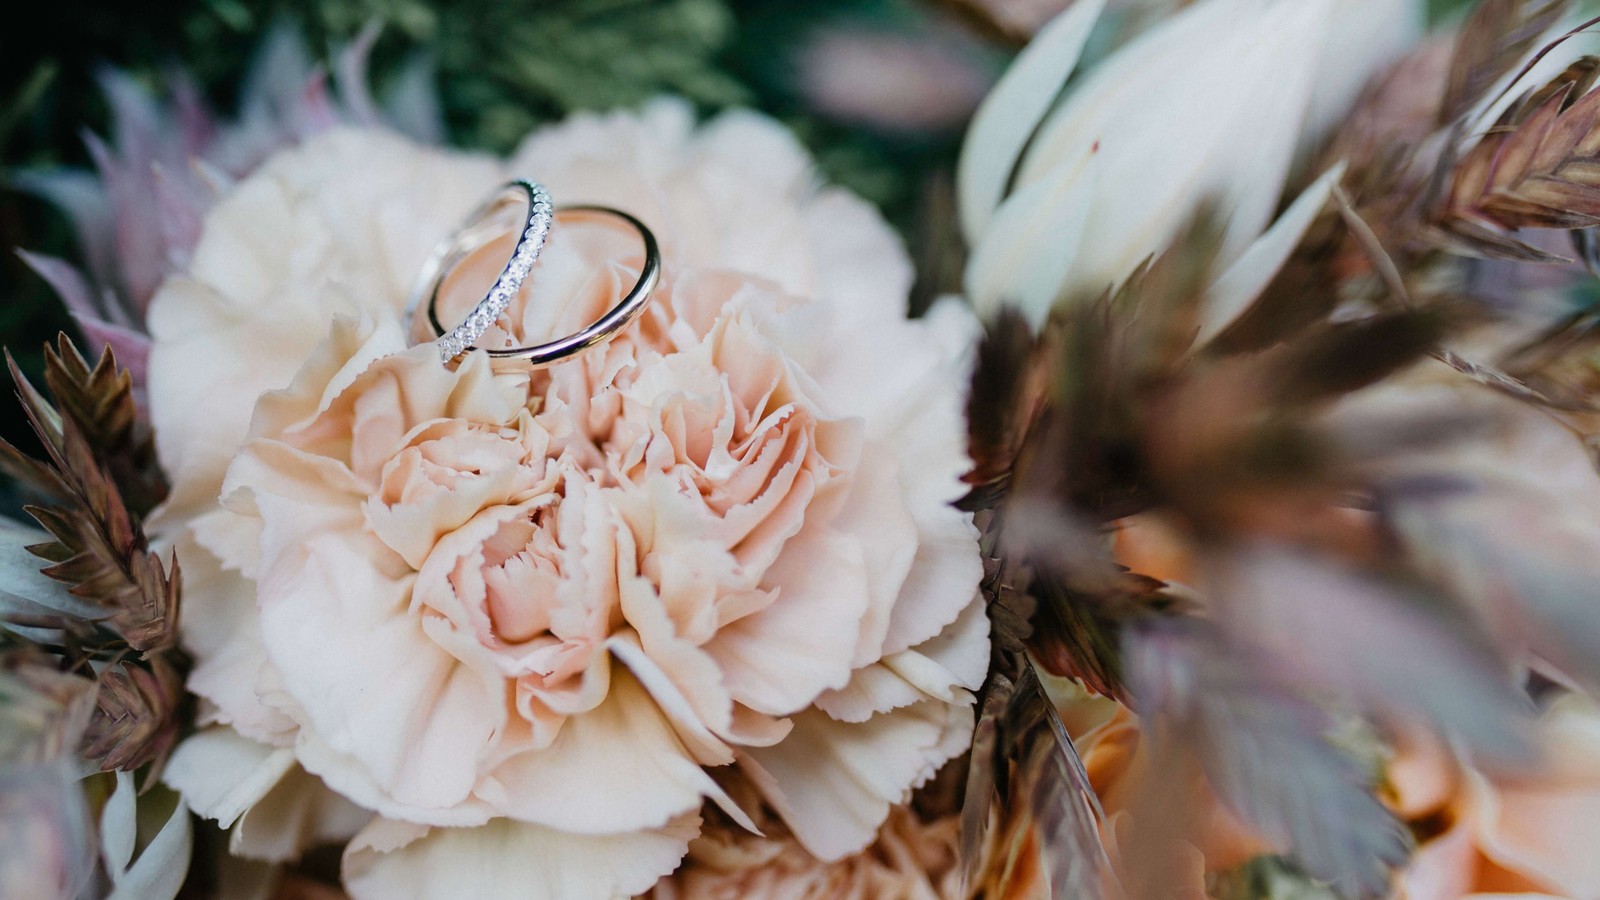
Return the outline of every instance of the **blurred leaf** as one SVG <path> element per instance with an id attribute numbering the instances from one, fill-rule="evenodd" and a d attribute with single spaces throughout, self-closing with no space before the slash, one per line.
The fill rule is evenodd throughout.
<path id="1" fill-rule="evenodd" d="M 90 896 L 95 872 L 95 836 L 87 800 L 81 787 L 77 762 L 69 757 L 61 757 L 48 762 L 12 763 L 0 766 L 0 896 L 20 898 L 71 898 Z"/>
<path id="2" fill-rule="evenodd" d="M 0 760 L 10 765 L 66 759 L 75 761 L 78 748 L 89 723 L 95 703 L 95 683 L 91 679 L 58 671 L 47 656 L 37 652 L 12 650 L 0 657 Z"/>
<path id="3" fill-rule="evenodd" d="M 1159 750 L 1148 795 L 1178 805 L 1195 801 L 1173 777 L 1186 769 L 1179 759 L 1194 759 L 1224 804 L 1274 846 L 1292 847 L 1292 857 L 1311 875 L 1330 884 L 1343 897 L 1381 897 L 1387 893 L 1391 870 L 1406 861 L 1409 849 L 1406 832 L 1375 797 L 1368 773 L 1327 740 L 1334 727 L 1329 715 L 1272 679 L 1272 668 L 1249 649 L 1230 642 L 1211 625 L 1195 619 L 1172 619 L 1149 623 L 1129 635 L 1126 649 L 1130 681 Z M 1144 809 L 1155 820 L 1168 813 Z M 1142 865 L 1137 858 L 1123 860 L 1129 867 Z M 1183 822 L 1187 813 L 1170 813 Z"/>
<path id="4" fill-rule="evenodd" d="M 1054 707 L 1025 656 L 1015 656 L 991 674 L 980 711 L 962 813 L 965 879 L 969 896 L 1013 898 L 1033 882 L 1034 866 L 1039 866 L 1051 897 L 1099 897 L 1107 863 L 1099 835 L 1100 806 L 1082 763 Z"/>
<path id="5" fill-rule="evenodd" d="M 1279 857 L 1264 856 L 1252 860 L 1230 871 L 1221 873 L 1213 878 L 1212 895 L 1216 900 L 1336 900 L 1337 894 L 1295 869 L 1291 862 Z"/>
<path id="6" fill-rule="evenodd" d="M 1293 341 L 1284 348 L 1272 374 L 1266 380 L 1274 386 L 1275 401 L 1287 406 L 1308 405 L 1334 400 L 1374 384 L 1426 358 L 1444 336 L 1447 320 L 1439 312 L 1406 310 L 1335 323 Z"/>
<path id="7" fill-rule="evenodd" d="M 1339 697 L 1368 712 L 1406 722 L 1428 721 L 1463 743 L 1482 764 L 1522 764 L 1531 762 L 1535 751 L 1529 741 L 1534 711 L 1480 627 L 1459 608 L 1421 582 L 1361 572 L 1284 546 L 1258 545 L 1239 548 L 1225 557 L 1216 591 L 1218 622 L 1229 636 L 1263 651 L 1254 662 L 1291 688 Z"/>
<path id="8" fill-rule="evenodd" d="M 1396 482 L 1387 487 L 1381 508 L 1386 521 L 1416 564 L 1469 602 L 1486 621 L 1496 623 L 1497 634 L 1518 657 L 1529 651 L 1594 689 L 1600 688 L 1600 563 L 1594 551 L 1600 544 L 1600 529 L 1591 518 L 1565 515 L 1542 494 L 1507 479 L 1471 484 Z"/>
<path id="9" fill-rule="evenodd" d="M 1527 386 L 1558 408 L 1587 411 L 1600 410 L 1600 309 L 1587 308 L 1568 316 L 1506 355 L 1499 367 L 1507 376 Z"/>
<path id="10" fill-rule="evenodd" d="M 1555 26 L 1569 5 L 1568 0 L 1483 0 L 1463 24 L 1458 39 L 1445 96 L 1437 119 L 1442 126 L 1454 123 L 1485 98 L 1489 90 L 1523 61 L 1539 39 Z"/>
<path id="11" fill-rule="evenodd" d="M 1039 382 L 1042 374 L 1031 329 L 1021 315 L 1007 308 L 987 330 L 979 344 L 967 404 L 969 450 L 974 467 L 964 480 L 973 487 L 961 507 L 974 510 L 992 507 L 1005 495 L 1016 457 L 1037 415 L 1042 393 Z"/>

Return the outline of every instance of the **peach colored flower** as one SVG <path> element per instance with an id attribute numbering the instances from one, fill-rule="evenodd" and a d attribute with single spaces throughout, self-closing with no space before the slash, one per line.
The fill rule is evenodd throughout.
<path id="1" fill-rule="evenodd" d="M 311 838 L 349 835 L 351 809 L 367 820 L 345 853 L 346 884 L 354 896 L 458 896 L 464 885 L 516 884 L 529 896 L 607 896 L 638 892 L 678 865 L 708 798 L 746 822 L 707 770 L 736 765 L 809 854 L 831 861 L 859 852 L 910 790 L 964 748 L 988 652 L 973 525 L 952 507 L 966 464 L 961 408 L 970 316 L 949 304 L 916 323 L 902 317 L 909 268 L 891 233 L 859 199 L 812 185 L 807 158 L 775 123 L 737 114 L 696 130 L 685 106 L 660 102 L 639 115 L 580 118 L 531 139 L 510 165 L 428 151 L 373 133 L 339 132 L 276 158 L 216 208 L 187 275 L 168 284 L 152 306 L 151 400 L 162 457 L 175 482 L 161 527 L 198 562 L 187 637 L 209 728 L 179 747 L 167 776 L 201 813 L 232 823 L 235 852 L 286 857 Z M 428 347 L 407 349 L 398 314 L 414 268 L 455 217 L 511 172 L 541 178 L 562 202 L 610 202 L 640 214 L 661 235 L 666 275 L 643 321 L 604 348 L 538 375 L 492 373 L 480 354 L 447 371 Z M 519 342 L 568 332 L 612 305 L 636 275 L 639 259 L 559 226 L 511 319 Z M 300 810 L 267 840 L 244 836 L 264 801 Z"/>
<path id="2" fill-rule="evenodd" d="M 1593 850 L 1600 842 L 1600 709 L 1589 698 L 1567 694 L 1544 714 L 1538 730 L 1546 764 L 1535 774 L 1495 777 L 1458 764 L 1436 744 L 1414 739 L 1390 767 L 1389 776 L 1401 808 L 1430 831 L 1400 881 L 1399 896 L 1409 900 L 1454 900 L 1505 896 L 1563 898 L 1600 898 L 1600 859 Z"/>
<path id="3" fill-rule="evenodd" d="M 1152 756 L 1138 716 L 1122 705 L 1109 700 L 1080 695 L 1067 703 L 1078 708 L 1062 711 L 1106 816 L 1101 831 L 1113 865 L 1119 864 L 1118 847 L 1127 840 L 1130 829 L 1139 827 L 1132 817 L 1142 780 L 1151 777 Z M 1191 793 L 1202 798 L 1203 813 L 1196 833 L 1186 836 L 1185 845 L 1176 851 L 1193 860 L 1194 881 L 1187 886 L 1196 896 L 1205 897 L 1204 873 L 1226 871 L 1272 851 L 1271 847 L 1253 834 L 1221 803 L 1202 780 L 1190 785 Z"/>

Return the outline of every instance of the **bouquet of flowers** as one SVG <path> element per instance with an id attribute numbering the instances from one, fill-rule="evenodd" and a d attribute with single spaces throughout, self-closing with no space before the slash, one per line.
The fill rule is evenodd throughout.
<path id="1" fill-rule="evenodd" d="M 1155 898 L 1600 897 L 1600 291 L 1600 67 L 1582 10 L 1562 0 L 1484 0 L 1430 28 L 1416 0 L 1217 0 L 1011 4 L 948 3 L 986 31 L 1027 41 L 969 118 L 947 200 L 918 207 L 916 262 L 877 206 L 824 180 L 793 130 L 750 108 L 702 115 L 706 95 L 580 108 L 523 136 L 506 156 L 446 146 L 431 77 L 413 70 L 380 103 L 366 86 L 373 29 L 334 52 L 331 80 L 280 30 L 228 121 L 179 78 L 165 95 L 108 72 L 114 140 L 88 139 L 95 172 L 27 170 L 14 183 L 63 207 L 80 235 L 81 263 L 21 251 L 82 331 L 10 371 L 37 447 L 0 442 L 0 463 L 26 505 L 0 523 L 0 896 L 36 898 Z M 891 129 L 944 111 L 905 107 L 903 90 L 946 63 L 884 40 L 834 33 L 814 43 L 815 102 Z"/>

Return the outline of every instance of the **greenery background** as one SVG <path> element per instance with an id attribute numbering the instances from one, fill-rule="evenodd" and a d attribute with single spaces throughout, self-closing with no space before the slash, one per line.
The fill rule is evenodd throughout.
<path id="1" fill-rule="evenodd" d="M 436 69 L 452 143 L 503 150 L 533 127 L 576 109 L 628 105 L 664 91 L 689 96 L 706 111 L 748 104 L 784 118 L 816 153 L 823 176 L 853 188 L 880 205 L 915 246 L 926 241 L 917 224 L 949 217 L 919 214 L 953 164 L 960 132 L 893 133 L 840 125 L 806 107 L 797 88 L 794 52 L 818 26 L 839 25 L 882 31 L 916 32 L 948 19 L 937 0 L 316 0 L 175 0 L 155 5 L 114 0 L 54 0 L 35 6 L 0 33 L 0 249 L 22 247 L 72 259 L 76 255 L 67 221 L 39 199 L 8 187 L 10 172 L 57 165 L 88 166 L 83 132 L 105 133 L 108 115 L 94 77 L 99 66 L 114 65 L 157 85 L 164 70 L 180 64 L 196 75 L 218 110 L 232 111 L 238 84 L 264 31 L 285 19 L 303 29 L 314 52 L 350 39 L 370 21 L 384 25 L 373 55 L 374 78 L 380 83 L 415 53 L 428 53 Z M 0 342 L 12 349 L 25 373 L 38 371 L 42 342 L 72 325 L 48 288 L 10 252 L 0 252 Z M 12 392 L 0 390 L 0 437 L 30 442 Z M 1014 47 L 974 41 L 980 63 L 998 70 Z M 1429 0 L 1431 13 L 1442 18 L 1471 0 Z"/>

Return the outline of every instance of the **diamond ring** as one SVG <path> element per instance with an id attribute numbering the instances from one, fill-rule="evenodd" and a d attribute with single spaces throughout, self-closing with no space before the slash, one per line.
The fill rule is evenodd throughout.
<path id="1" fill-rule="evenodd" d="M 637 231 L 644 248 L 644 262 L 635 285 L 613 308 L 579 332 L 551 341 L 527 347 L 485 350 L 493 361 L 513 361 L 532 368 L 547 367 L 610 340 L 642 313 L 659 280 L 661 267 L 658 243 L 650 229 L 634 215 L 610 207 L 582 205 L 554 209 L 545 188 L 528 180 L 515 180 L 504 185 L 491 199 L 472 213 L 458 229 L 439 243 L 424 265 L 407 306 L 407 319 L 412 319 L 426 297 L 426 319 L 443 362 L 450 363 L 469 349 L 502 314 L 521 288 L 544 245 L 555 216 L 598 215 L 620 219 Z M 450 272 L 474 252 L 507 234 L 506 211 L 526 203 L 527 220 L 516 220 L 520 229 L 510 258 L 493 286 L 460 323 L 447 331 L 439 319 L 437 308 L 441 288 Z"/>

